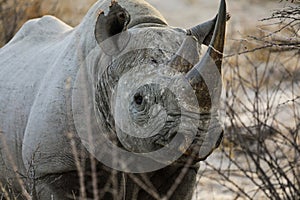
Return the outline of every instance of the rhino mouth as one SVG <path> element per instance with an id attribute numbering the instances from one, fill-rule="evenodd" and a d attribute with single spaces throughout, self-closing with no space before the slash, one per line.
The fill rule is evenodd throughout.
<path id="1" fill-rule="evenodd" d="M 202 125 L 196 128 L 196 133 L 192 139 L 190 134 L 186 134 L 191 130 L 187 130 L 187 132 L 178 132 L 178 128 L 175 130 L 170 130 L 169 135 L 173 136 L 167 139 L 169 140 L 165 140 L 160 139 L 154 142 L 159 145 L 161 145 L 157 148 L 168 148 L 168 143 L 173 139 L 175 135 L 181 135 L 182 140 L 180 141 L 192 140 L 192 142 L 188 148 L 183 148 L 178 142 L 178 149 L 171 149 L 179 152 L 182 156 L 178 159 L 177 159 L 175 163 L 180 164 L 188 164 L 193 165 L 198 162 L 204 160 L 217 148 L 218 148 L 221 143 L 223 136 L 223 130 L 219 123 L 218 119 L 209 118 L 211 119 L 205 119 L 202 121 Z M 203 126 L 203 123 L 208 124 Z"/>

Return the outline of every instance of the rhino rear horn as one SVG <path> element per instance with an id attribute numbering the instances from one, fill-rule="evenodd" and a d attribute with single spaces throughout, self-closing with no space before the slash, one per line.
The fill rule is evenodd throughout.
<path id="1" fill-rule="evenodd" d="M 96 22 L 95 31 L 95 37 L 97 42 L 106 54 L 113 55 L 117 54 L 125 48 L 129 40 L 130 36 L 127 30 L 128 25 L 130 21 L 130 15 L 127 10 L 119 5 L 116 1 L 112 1 L 107 15 L 105 15 L 103 11 L 100 11 L 99 15 Z"/>
<path id="2" fill-rule="evenodd" d="M 213 19 L 208 21 L 201 24 L 195 26 L 187 30 L 187 35 L 191 35 L 197 38 L 198 42 L 207 46 L 209 45 L 213 35 L 215 26 L 218 16 L 218 15 Z M 228 21 L 231 17 L 229 13 L 226 13 L 226 21 Z"/>
<path id="3" fill-rule="evenodd" d="M 191 35 L 197 38 L 199 44 L 204 44 L 208 46 L 210 42 L 210 40 L 214 30 L 214 27 L 216 20 L 217 17 L 215 17 L 215 18 L 211 20 L 198 25 L 191 28 L 187 30 L 187 35 Z"/>

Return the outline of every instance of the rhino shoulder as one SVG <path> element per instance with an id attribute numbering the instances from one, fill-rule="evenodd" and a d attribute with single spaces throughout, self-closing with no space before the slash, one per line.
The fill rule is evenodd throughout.
<path id="1" fill-rule="evenodd" d="M 24 24 L 13 38 L 9 43 L 10 44 L 15 43 L 26 38 L 26 39 L 30 38 L 34 38 L 42 40 L 44 39 L 49 40 L 52 38 L 56 38 L 60 35 L 70 30 L 72 30 L 72 27 L 68 25 L 54 16 L 47 15 L 40 18 L 31 19 Z"/>

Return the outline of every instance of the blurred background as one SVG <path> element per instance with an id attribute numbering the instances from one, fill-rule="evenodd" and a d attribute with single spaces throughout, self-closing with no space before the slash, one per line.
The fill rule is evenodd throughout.
<path id="1" fill-rule="evenodd" d="M 226 46 L 223 65 L 223 79 L 224 85 L 221 118 L 225 131 L 225 136 L 221 147 L 202 163 L 193 200 L 205 199 L 300 199 L 300 39 L 299 35 L 300 25 L 300 11 L 299 0 L 227 0 L 227 5 L 231 18 L 227 25 Z M 78 25 L 85 14 L 95 0 L 65 0 L 61 1 L 55 0 L 42 1 L 38 0 L 0 0 L 0 47 L 6 44 L 26 20 L 48 14 L 56 16 L 72 26 Z M 214 17 L 218 9 L 219 0 L 147 0 L 163 14 L 171 26 L 188 28 Z"/>
<path id="2" fill-rule="evenodd" d="M 53 15 L 72 26 L 79 24 L 86 12 L 97 0 L 87 0 L 83 1 L 77 0 L 49 0 L 45 1 L 37 0 L 0 0 L 0 47 L 4 45 L 28 19 L 36 18 L 45 15 Z M 157 8 L 165 17 L 171 26 L 177 26 L 187 28 L 214 17 L 217 11 L 219 0 L 166 0 L 162 1 L 158 0 L 149 0 L 147 1 Z M 258 22 L 257 20 L 270 15 L 273 10 L 277 8 L 281 8 L 285 5 L 291 4 L 287 1 L 273 0 L 266 0 L 262 1 L 256 0 L 227 0 L 228 10 L 232 14 L 232 18 L 229 24 L 229 30 L 237 32 L 253 27 L 255 27 Z"/>

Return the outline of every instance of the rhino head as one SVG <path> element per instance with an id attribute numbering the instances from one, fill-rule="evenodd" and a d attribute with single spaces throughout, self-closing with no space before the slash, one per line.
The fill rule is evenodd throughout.
<path id="1" fill-rule="evenodd" d="M 95 37 L 101 52 L 96 63 L 93 67 L 93 76 L 90 82 L 94 86 L 92 99 L 89 108 L 92 118 L 89 123 L 94 124 L 90 130 L 92 137 L 87 141 L 89 150 L 105 164 L 124 171 L 137 172 L 144 172 L 159 169 L 174 162 L 192 164 L 205 159 L 220 143 L 222 136 L 222 129 L 217 119 L 221 89 L 221 70 L 226 21 L 226 7 L 225 0 L 221 0 L 219 11 L 215 19 L 186 30 L 167 26 L 163 21 L 155 20 L 147 20 L 143 23 L 137 24 L 131 23 L 130 13 L 116 2 L 112 2 L 109 13 L 100 12 L 95 27 Z M 200 60 L 200 47 L 203 43 L 209 47 L 207 51 Z M 112 161 L 112 157 L 116 158 L 117 162 Z"/>

